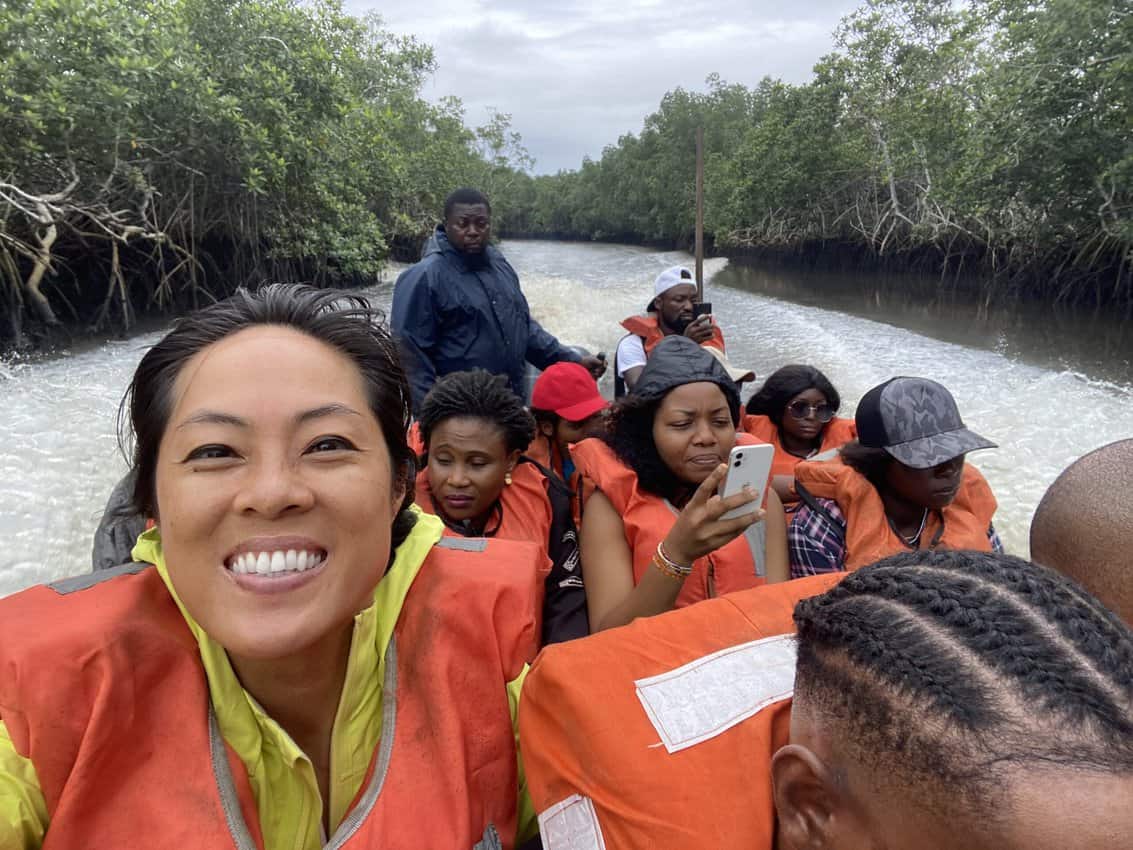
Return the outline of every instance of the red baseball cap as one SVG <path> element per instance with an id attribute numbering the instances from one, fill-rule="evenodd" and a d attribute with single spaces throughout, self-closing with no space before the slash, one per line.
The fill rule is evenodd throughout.
<path id="1" fill-rule="evenodd" d="M 538 378 L 533 386 L 531 406 L 535 409 L 552 412 L 570 422 L 583 421 L 607 407 L 609 403 L 600 395 L 596 382 L 588 371 L 579 363 L 564 361 L 549 366 Z"/>

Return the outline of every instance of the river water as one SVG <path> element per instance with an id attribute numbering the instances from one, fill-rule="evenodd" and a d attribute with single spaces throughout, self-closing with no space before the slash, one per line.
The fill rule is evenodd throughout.
<path id="1" fill-rule="evenodd" d="M 847 416 L 865 390 L 896 374 L 917 375 L 939 380 L 951 389 L 969 426 L 999 443 L 1001 448 L 971 456 L 990 481 L 1001 505 L 995 522 L 1009 551 L 1025 556 L 1030 515 L 1046 487 L 1069 462 L 1092 448 L 1133 434 L 1133 352 L 1128 325 L 1112 318 L 1050 317 L 1049 311 L 991 310 L 962 301 L 909 296 L 885 281 L 861 275 L 826 276 L 729 265 L 724 259 L 706 261 L 706 294 L 725 333 L 732 361 L 764 376 L 786 363 L 807 362 L 822 368 L 842 393 Z M 0 362 L 0 589 L 0 597 L 34 583 L 90 570 L 90 539 L 109 491 L 126 468 L 117 447 L 116 420 L 119 401 L 139 358 L 158 335 L 151 333 L 125 340 L 94 344 L 32 362 Z M 651 296 L 652 278 L 665 266 L 692 261 L 687 254 L 619 246 L 516 241 L 501 246 L 518 271 L 535 317 L 562 340 L 614 355 L 621 318 L 641 311 Z M 393 273 L 370 293 L 377 302 L 389 305 Z M 609 376 L 603 386 L 612 395 Z"/>

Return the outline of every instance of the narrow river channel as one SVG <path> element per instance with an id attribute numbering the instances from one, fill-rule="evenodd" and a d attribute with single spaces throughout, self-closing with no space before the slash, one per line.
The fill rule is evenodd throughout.
<path id="1" fill-rule="evenodd" d="M 824 370 L 843 394 L 845 415 L 851 415 L 858 399 L 870 387 L 895 374 L 918 375 L 940 380 L 951 389 L 969 426 L 999 443 L 1001 448 L 971 456 L 991 482 L 1000 503 L 996 523 L 1009 551 L 1025 556 L 1029 518 L 1046 487 L 1072 459 L 1093 448 L 1133 434 L 1133 330 L 1116 318 L 1054 320 L 1041 311 L 989 312 L 968 304 L 892 294 L 894 289 L 866 276 L 825 276 L 751 269 L 714 259 L 706 262 L 707 296 L 726 335 L 731 361 L 754 369 L 762 377 L 786 363 L 808 362 Z M 88 345 L 60 355 L 28 362 L 0 363 L 0 597 L 37 582 L 90 570 L 90 539 L 108 493 L 125 468 L 115 437 L 118 404 L 136 363 L 157 335 L 152 333 L 122 341 Z M 612 355 L 621 333 L 617 322 L 646 306 L 655 274 L 667 265 L 692 262 L 686 254 L 619 246 L 514 241 L 502 246 L 519 273 L 533 312 L 559 339 Z M 387 305 L 392 291 L 391 280 L 369 291 L 377 302 Z"/>

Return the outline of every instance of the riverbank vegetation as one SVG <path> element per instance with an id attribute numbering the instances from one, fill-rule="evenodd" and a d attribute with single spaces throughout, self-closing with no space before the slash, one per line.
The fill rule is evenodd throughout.
<path id="1" fill-rule="evenodd" d="M 686 245 L 692 240 L 695 127 L 706 128 L 707 231 L 719 250 L 848 253 L 955 275 L 977 274 L 992 288 L 1023 291 L 1051 300 L 1133 304 L 1133 11 L 1115 0 L 872 0 L 841 24 L 835 52 L 822 60 L 805 86 L 767 79 L 752 89 L 711 77 L 706 92 L 671 91 L 636 135 L 627 135 L 575 171 L 532 177 L 532 162 L 506 114 L 492 113 L 483 127 L 467 127 L 459 100 L 425 101 L 420 89 L 435 67 L 430 48 L 343 12 L 339 0 L 6 0 L 0 19 L 0 346 L 50 338 L 51 328 L 129 328 L 139 314 L 173 312 L 225 295 L 239 282 L 298 280 L 343 284 L 371 281 L 390 253 L 412 259 L 450 188 L 477 184 L 493 198 L 497 231 L 513 234 Z"/>
<path id="2" fill-rule="evenodd" d="M 229 293 L 236 282 L 276 279 L 342 283 L 372 278 L 392 249 L 415 251 L 423 233 L 436 221 L 445 193 L 461 183 L 487 182 L 501 167 L 512 168 L 508 117 L 500 114 L 479 130 L 466 128 L 459 100 L 424 101 L 418 92 L 435 65 L 431 49 L 411 39 L 392 37 L 376 20 L 348 16 L 331 0 L 7 0 L 0 21 L 0 311 L 0 342 L 12 342 L 54 326 L 128 328 L 138 313 L 179 310 Z"/>
<path id="3" fill-rule="evenodd" d="M 518 181 L 502 202 L 514 232 L 535 235 L 687 245 L 693 233 L 694 129 L 701 124 L 706 138 L 706 230 L 719 251 L 804 255 L 818 249 L 951 276 L 973 276 L 987 291 L 1027 294 L 1050 301 L 1133 304 L 1133 8 L 1119 0 L 872 0 L 841 23 L 835 52 L 818 63 L 812 82 L 795 86 L 768 78 L 752 89 L 710 77 L 706 93 L 672 90 L 636 135 L 626 135 L 578 170 Z"/>

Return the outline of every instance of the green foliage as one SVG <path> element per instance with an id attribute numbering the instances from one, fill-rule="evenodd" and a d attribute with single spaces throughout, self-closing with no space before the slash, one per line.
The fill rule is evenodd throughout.
<path id="1" fill-rule="evenodd" d="M 1133 301 L 1133 9 L 1116 0 L 869 0 L 839 27 L 836 52 L 818 62 L 812 82 L 794 86 L 766 78 L 752 90 L 709 78 L 707 93 L 670 91 L 637 135 L 627 135 L 576 171 L 534 179 L 535 207 L 527 214 L 530 232 L 594 238 L 689 244 L 693 224 L 694 130 L 703 125 L 706 139 L 706 230 L 720 246 L 796 248 L 820 240 L 860 245 L 880 254 L 931 255 L 945 269 L 974 263 L 1000 279 L 1051 298 Z"/>
<path id="2" fill-rule="evenodd" d="M 97 303 L 118 279 L 123 299 L 161 308 L 198 298 L 197 287 L 218 295 L 238 282 L 267 278 L 370 275 L 378 270 L 393 240 L 419 238 L 436 219 L 445 193 L 483 169 L 455 99 L 429 105 L 418 93 L 434 66 L 431 48 L 382 31 L 379 20 L 353 18 L 331 0 L 8 0 L 0 25 L 0 271 L 12 311 L 20 311 L 26 285 L 38 263 L 50 263 L 46 293 L 57 308 L 69 280 L 74 301 Z"/>

